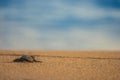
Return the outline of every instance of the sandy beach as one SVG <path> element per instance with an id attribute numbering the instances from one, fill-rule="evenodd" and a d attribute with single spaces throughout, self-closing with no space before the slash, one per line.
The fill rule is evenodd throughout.
<path id="1" fill-rule="evenodd" d="M 46 51 L 33 51 L 28 50 L 24 51 L 10 50 L 1 50 L 0 53 L 0 80 L 120 80 L 120 51 Z M 24 54 L 27 55 L 35 55 L 37 60 L 42 61 L 42 63 L 17 63 L 13 62 L 14 59 L 19 58 L 19 57 Z"/>

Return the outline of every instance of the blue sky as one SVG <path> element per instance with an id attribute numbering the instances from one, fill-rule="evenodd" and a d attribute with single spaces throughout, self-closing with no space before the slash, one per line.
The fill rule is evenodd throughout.
<path id="1" fill-rule="evenodd" d="M 120 0 L 0 0 L 0 49 L 13 49 L 24 50 L 28 49 L 37 50 L 120 50 L 120 20 Z"/>

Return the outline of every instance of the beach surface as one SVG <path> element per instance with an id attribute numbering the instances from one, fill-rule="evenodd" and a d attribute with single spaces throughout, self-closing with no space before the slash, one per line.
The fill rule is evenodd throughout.
<path id="1" fill-rule="evenodd" d="M 13 50 L 0 50 L 0 80 L 120 80 L 120 51 L 50 51 L 46 50 L 46 51 L 25 50 L 21 51 Z M 25 62 L 23 63 L 19 63 L 13 62 L 13 60 L 20 57 L 22 55 L 35 55 L 37 61 L 38 60 L 43 62 L 41 63 L 29 63 Z"/>

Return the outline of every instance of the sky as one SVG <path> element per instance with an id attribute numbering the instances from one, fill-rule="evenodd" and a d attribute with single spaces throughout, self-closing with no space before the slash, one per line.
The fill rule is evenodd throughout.
<path id="1" fill-rule="evenodd" d="M 120 50 L 120 0 L 0 0 L 0 49 L 3 50 L 10 49 L 15 50 Z"/>

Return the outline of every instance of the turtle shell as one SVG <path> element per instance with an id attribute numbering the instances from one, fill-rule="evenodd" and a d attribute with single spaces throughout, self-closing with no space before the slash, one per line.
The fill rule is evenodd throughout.
<path id="1" fill-rule="evenodd" d="M 31 56 L 25 55 L 23 55 L 23 57 L 22 55 L 20 59 L 23 60 L 31 62 L 35 61 L 34 60 Z"/>
<path id="2" fill-rule="evenodd" d="M 23 55 L 21 57 L 13 60 L 15 62 L 43 62 L 41 61 L 37 61 L 35 58 L 35 56 Z"/>

